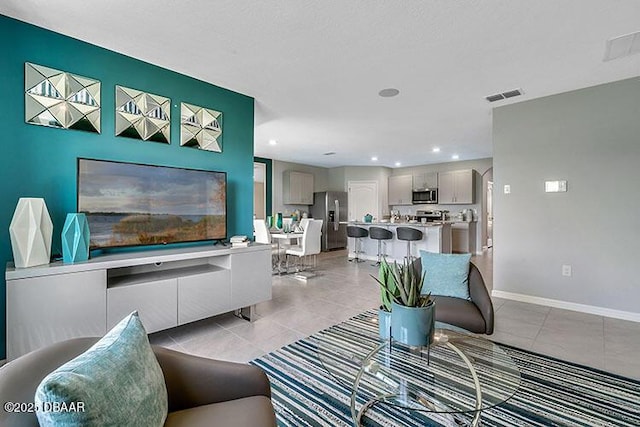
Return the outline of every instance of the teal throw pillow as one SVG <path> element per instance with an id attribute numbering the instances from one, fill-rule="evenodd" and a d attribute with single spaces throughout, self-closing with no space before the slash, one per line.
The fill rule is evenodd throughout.
<path id="1" fill-rule="evenodd" d="M 469 265 L 471 254 L 451 254 L 433 253 L 420 250 L 422 268 L 425 278 L 422 290 L 422 294 L 431 292 L 432 295 L 454 297 L 466 299 L 470 299 L 468 281 Z"/>
<path id="2" fill-rule="evenodd" d="M 56 426 L 151 426 L 162 426 L 166 419 L 168 408 L 167 392 L 163 374 L 151 347 L 145 330 L 136 311 L 119 323 L 99 341 L 84 353 L 63 365 L 45 377 L 36 390 L 35 400 L 38 410 L 36 414 L 41 427 Z"/>

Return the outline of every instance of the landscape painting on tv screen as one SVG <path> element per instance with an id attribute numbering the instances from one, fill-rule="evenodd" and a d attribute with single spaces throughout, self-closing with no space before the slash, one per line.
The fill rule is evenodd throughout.
<path id="1" fill-rule="evenodd" d="M 207 240 L 224 239 L 226 235 L 226 173 L 86 159 L 78 159 L 78 211 L 87 215 L 90 231 L 90 247 L 95 248 L 140 245 L 148 245 Z"/>

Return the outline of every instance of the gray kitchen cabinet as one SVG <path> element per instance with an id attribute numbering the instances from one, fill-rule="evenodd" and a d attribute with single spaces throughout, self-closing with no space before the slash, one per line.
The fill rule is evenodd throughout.
<path id="1" fill-rule="evenodd" d="M 388 201 L 389 205 L 411 205 L 412 201 L 413 175 L 398 175 L 388 177 Z"/>
<path id="2" fill-rule="evenodd" d="M 434 172 L 429 172 L 431 173 L 414 174 L 412 178 L 413 178 L 413 190 L 421 190 L 429 188 L 438 188 L 438 174 Z"/>
<path id="3" fill-rule="evenodd" d="M 313 174 L 288 170 L 283 173 L 283 204 L 300 205 L 313 205 L 314 182 L 314 178 Z"/>
<path id="4" fill-rule="evenodd" d="M 443 172 L 438 174 L 438 200 L 440 204 L 474 204 L 474 189 L 475 185 L 474 172 L 472 169 Z"/>
<path id="5" fill-rule="evenodd" d="M 452 252 L 457 253 L 476 253 L 476 246 L 477 226 L 477 222 L 464 222 L 460 223 L 455 223 L 451 225 L 452 241 Z"/>

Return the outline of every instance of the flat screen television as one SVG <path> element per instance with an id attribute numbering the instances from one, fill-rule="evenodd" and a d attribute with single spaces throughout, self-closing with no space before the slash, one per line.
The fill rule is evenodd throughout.
<path id="1" fill-rule="evenodd" d="M 219 172 L 79 158 L 77 172 L 77 211 L 87 214 L 90 232 L 90 245 L 92 249 L 144 245 L 150 245 L 209 240 L 221 240 L 226 238 L 226 173 Z"/>

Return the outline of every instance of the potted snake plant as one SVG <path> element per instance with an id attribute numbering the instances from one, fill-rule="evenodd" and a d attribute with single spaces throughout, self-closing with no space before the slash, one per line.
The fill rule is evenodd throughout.
<path id="1" fill-rule="evenodd" d="M 378 316 L 379 334 L 382 339 L 390 339 L 392 302 L 394 298 L 399 292 L 395 284 L 394 277 L 391 272 L 391 268 L 384 258 L 381 261 L 378 274 L 378 279 L 373 276 L 380 285 L 380 290 L 381 304 L 378 311 Z"/>
<path id="2" fill-rule="evenodd" d="M 391 266 L 383 259 L 380 270 L 380 278 L 374 278 L 381 287 L 382 307 L 386 309 L 385 302 L 391 301 L 391 336 L 396 340 L 408 345 L 415 346 L 429 345 L 433 340 L 435 319 L 435 304 L 430 294 L 421 294 L 422 286 L 424 282 L 424 273 L 417 272 L 412 262 L 406 260 L 400 265 L 394 262 Z M 381 330 L 381 337 L 384 337 Z"/>

